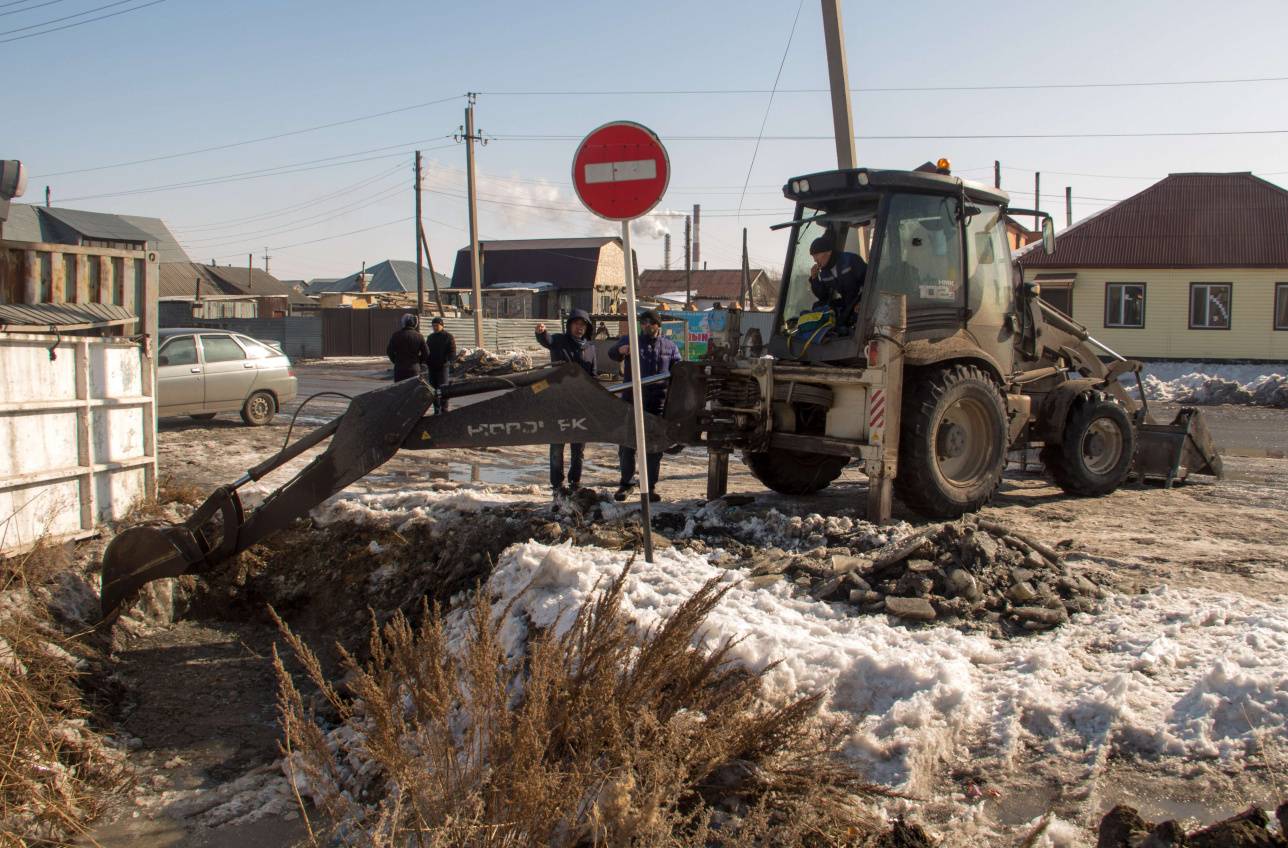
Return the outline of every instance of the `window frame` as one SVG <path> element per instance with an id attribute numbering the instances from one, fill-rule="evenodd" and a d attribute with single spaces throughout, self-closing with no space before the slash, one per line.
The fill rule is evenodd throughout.
<path id="1" fill-rule="evenodd" d="M 1105 282 L 1103 326 L 1107 329 L 1145 329 L 1147 322 L 1147 284 L 1143 282 L 1118 281 L 1118 282 Z M 1110 292 L 1115 287 L 1125 288 L 1130 286 L 1139 287 L 1141 291 L 1141 315 L 1139 324 L 1117 323 L 1110 323 Z M 1120 309 L 1120 315 L 1125 315 L 1125 310 Z"/>
<path id="2" fill-rule="evenodd" d="M 1206 330 L 1227 331 L 1232 328 L 1233 320 L 1233 282 L 1190 282 L 1188 290 L 1188 303 L 1187 307 L 1188 319 L 1188 329 L 1195 330 Z M 1224 287 L 1228 292 L 1227 300 L 1229 312 L 1225 326 L 1213 326 L 1209 324 L 1200 325 L 1195 323 L 1194 306 L 1194 296 L 1195 288 L 1200 286 L 1205 288 Z M 1211 312 L 1210 306 L 1207 311 L 1207 315 L 1210 319 Z"/>
<path id="3" fill-rule="evenodd" d="M 161 356 L 165 355 L 165 350 L 170 346 L 182 343 L 186 338 L 192 345 L 194 360 L 189 363 L 166 363 L 157 367 L 185 367 L 198 366 L 202 365 L 200 348 L 196 340 L 196 335 L 192 333 L 173 335 L 164 340 L 157 352 L 158 363 Z"/>
<path id="4" fill-rule="evenodd" d="M 1276 282 L 1274 285 L 1274 296 L 1272 320 L 1272 327 L 1274 331 L 1288 331 L 1288 321 L 1280 325 L 1280 299 L 1282 295 L 1285 300 L 1285 318 L 1288 318 L 1288 282 Z"/>
<path id="5" fill-rule="evenodd" d="M 207 365 L 220 364 L 227 362 L 244 362 L 249 360 L 246 351 L 236 340 L 231 332 L 219 332 L 196 334 L 199 341 L 198 345 L 203 366 Z M 209 360 L 206 355 L 206 339 L 228 339 L 236 349 L 241 351 L 242 355 L 240 358 L 221 359 Z"/>

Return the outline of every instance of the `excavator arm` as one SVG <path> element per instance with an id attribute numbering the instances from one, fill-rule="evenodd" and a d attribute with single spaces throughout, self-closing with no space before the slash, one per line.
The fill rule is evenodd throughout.
<path id="1" fill-rule="evenodd" d="M 114 618 L 123 603 L 147 583 L 158 578 L 201 573 L 272 534 L 392 458 L 401 448 L 413 450 L 591 442 L 634 445 L 634 421 L 621 400 L 572 363 L 500 377 L 463 380 L 442 389 L 448 398 L 503 392 L 444 414 L 427 416 L 435 391 L 422 379 L 405 380 L 355 397 L 342 415 L 314 430 L 250 470 L 234 483 L 220 487 L 185 521 L 178 525 L 154 523 L 132 527 L 115 536 L 105 551 L 102 565 L 100 601 L 105 622 Z M 666 416 L 644 415 L 646 441 L 663 449 L 693 437 L 688 407 L 702 403 L 698 372 L 685 371 L 677 396 L 685 410 L 669 404 Z M 246 510 L 237 490 L 263 477 L 329 439 L 328 447 L 254 509 Z"/>

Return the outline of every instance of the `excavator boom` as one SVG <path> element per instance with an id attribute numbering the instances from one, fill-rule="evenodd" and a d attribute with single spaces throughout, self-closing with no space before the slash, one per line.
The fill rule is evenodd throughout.
<path id="1" fill-rule="evenodd" d="M 575 364 L 563 364 L 498 378 L 482 378 L 454 383 L 444 389 L 446 398 L 504 392 L 443 414 L 427 416 L 435 391 L 422 379 L 405 380 L 355 397 L 344 414 L 313 431 L 250 470 L 234 483 L 219 487 L 184 523 L 152 524 L 129 528 L 114 538 L 103 555 L 100 601 L 104 621 L 114 617 L 124 602 L 151 580 L 202 572 L 257 543 L 389 460 L 399 449 L 432 449 L 591 442 L 634 445 L 634 424 L 623 403 Z M 236 490 L 260 478 L 329 439 L 328 447 L 254 509 L 246 510 Z M 666 417 L 644 414 L 646 441 L 662 450 L 689 436 L 692 416 L 669 403 Z M 670 395 L 691 405 L 701 402 L 703 388 L 689 380 Z"/>

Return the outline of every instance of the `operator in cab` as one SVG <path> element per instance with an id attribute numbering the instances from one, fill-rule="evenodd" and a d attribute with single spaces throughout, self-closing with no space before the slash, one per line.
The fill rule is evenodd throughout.
<path id="1" fill-rule="evenodd" d="M 814 261 L 809 277 L 811 290 L 817 299 L 815 309 L 830 308 L 835 316 L 837 331 L 840 335 L 846 334 L 862 292 L 867 266 L 863 259 L 856 254 L 837 250 L 833 233 L 826 232 L 811 243 L 809 251 Z"/>

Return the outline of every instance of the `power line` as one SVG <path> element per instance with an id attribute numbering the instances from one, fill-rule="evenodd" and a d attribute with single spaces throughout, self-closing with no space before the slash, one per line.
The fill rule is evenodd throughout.
<path id="1" fill-rule="evenodd" d="M 28 12 L 38 8 L 56 4 L 66 0 L 45 0 L 47 1 L 23 9 L 19 9 L 6 12 L 0 12 L 0 17 L 16 14 Z M 0 8 L 14 4 L 10 3 L 1 5 Z M 26 2 L 26 0 L 19 0 L 19 2 Z"/>
<path id="2" fill-rule="evenodd" d="M 1110 82 L 1049 83 L 1035 84 L 991 84 L 969 85 L 861 87 L 849 88 L 850 93 L 891 93 L 938 92 L 1040 90 L 1055 89 L 1093 89 L 1247 84 L 1281 82 L 1288 81 L 1288 76 L 1214 79 Z M 533 90 L 519 91 L 511 90 L 481 91 L 481 95 L 502 96 L 662 96 L 685 95 L 767 95 L 771 90 L 757 89 L 686 89 L 670 90 L 650 89 L 646 90 L 555 90 L 543 91 Z M 810 88 L 780 89 L 783 94 L 830 94 L 829 89 Z"/>
<path id="3" fill-rule="evenodd" d="M 100 11 L 104 9 L 120 6 L 133 1 L 134 0 L 115 0 L 113 2 L 87 10 L 62 17 L 45 21 L 6 31 L 0 31 L 0 35 L 9 35 L 14 33 L 27 31 L 33 29 L 37 29 L 51 24 L 69 20 L 80 17 Z"/>
<path id="4" fill-rule="evenodd" d="M 1288 134 L 1288 129 L 1257 129 L 1253 130 L 1114 132 L 1056 133 L 875 135 L 862 134 L 861 138 L 868 141 L 947 140 L 1065 139 L 1188 137 L 1260 135 Z M 668 142 L 755 142 L 758 137 L 746 135 L 661 135 Z M 509 135 L 499 134 L 492 137 L 499 141 L 576 141 L 580 136 L 568 135 L 515 134 Z M 777 135 L 759 137 L 767 141 L 834 141 L 833 135 Z"/>
<path id="5" fill-rule="evenodd" d="M 351 205 L 339 210 L 330 210 L 300 219 L 298 221 L 288 222 L 262 230 L 211 236 L 201 239 L 182 241 L 185 247 L 191 245 L 202 251 L 240 243 L 249 240 L 259 240 L 267 236 L 276 236 L 318 226 L 332 222 L 347 214 L 381 203 L 403 191 L 404 187 L 400 184 L 385 190 L 363 203 Z"/>
<path id="6" fill-rule="evenodd" d="M 164 2 L 166 0 L 151 0 L 140 5 L 76 22 L 65 24 L 38 32 L 30 33 L 0 40 L 0 44 L 12 42 L 40 36 L 129 13 Z M 119 5 L 119 3 L 108 4 L 110 6 Z M 107 5 L 99 8 L 108 8 Z M 123 3 L 130 0 L 122 0 Z M 13 30 L 14 33 L 20 30 Z"/>
<path id="7" fill-rule="evenodd" d="M 747 189 L 767 122 L 772 109 L 773 101 L 790 48 L 805 0 L 800 0 L 776 74 L 753 150 L 738 203 L 738 209 L 740 213 Z"/>
<path id="8" fill-rule="evenodd" d="M 36 179 L 98 171 L 178 158 L 254 144 L 288 137 L 363 121 L 436 105 L 458 99 L 462 95 L 453 96 L 333 122 L 245 140 L 176 153 L 160 155 L 147 158 L 92 167 L 55 172 L 34 177 Z"/>

